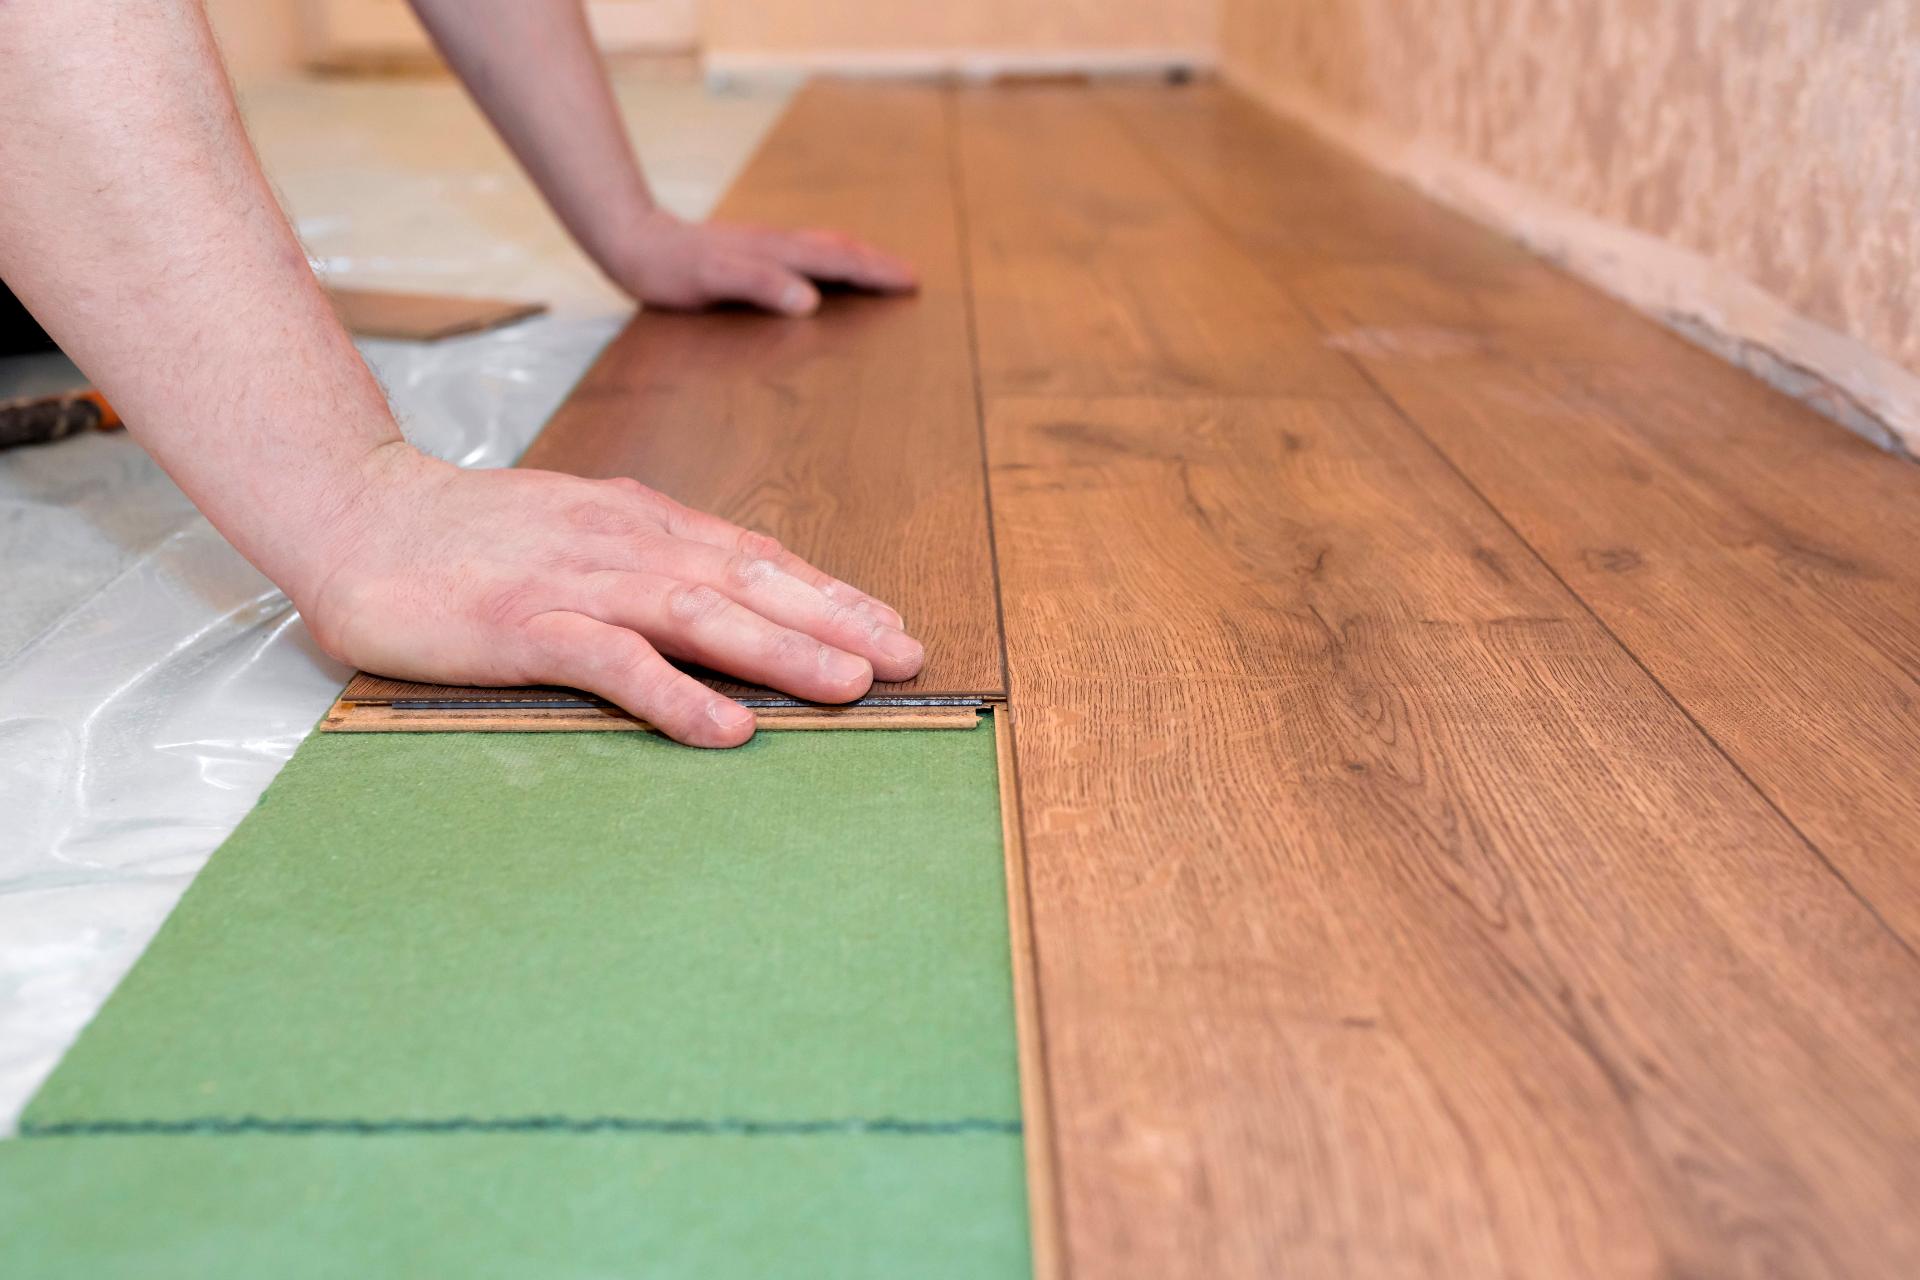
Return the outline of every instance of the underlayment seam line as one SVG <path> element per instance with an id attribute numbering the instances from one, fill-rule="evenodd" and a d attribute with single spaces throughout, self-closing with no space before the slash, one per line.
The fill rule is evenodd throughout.
<path id="1" fill-rule="evenodd" d="M 594 1134 L 601 1133 L 683 1136 L 952 1136 L 976 1134 L 1022 1135 L 1022 1120 L 971 1116 L 946 1120 L 914 1120 L 888 1116 L 790 1119 L 535 1115 L 486 1117 L 464 1116 L 406 1118 L 318 1117 L 269 1117 L 242 1115 L 189 1117 L 177 1119 L 111 1118 L 39 1122 L 22 1120 L 18 1132 L 21 1138 L 120 1136 L 348 1135 L 353 1136 L 526 1133 Z"/>

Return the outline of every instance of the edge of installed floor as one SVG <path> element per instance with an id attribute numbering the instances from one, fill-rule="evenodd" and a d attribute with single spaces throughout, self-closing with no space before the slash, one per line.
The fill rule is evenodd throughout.
<path id="1" fill-rule="evenodd" d="M 1456 155 L 1348 116 L 1307 95 L 1238 75 L 1229 66 L 1221 78 L 1228 87 L 1436 201 L 1517 241 L 1525 248 L 1651 317 L 1696 344 L 1897 456 L 1920 461 L 1920 376 L 1854 338 L 1812 321 L 1733 270 L 1666 240 L 1581 212 Z"/>

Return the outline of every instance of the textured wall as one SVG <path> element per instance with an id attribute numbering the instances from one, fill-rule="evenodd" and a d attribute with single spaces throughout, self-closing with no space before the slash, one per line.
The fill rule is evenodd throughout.
<path id="1" fill-rule="evenodd" d="M 1913 0 L 1457 0 L 1441 6 L 1394 0 L 1224 0 L 1223 55 L 1229 76 L 1275 101 L 1316 101 L 1330 113 L 1451 154 L 1585 215 L 1658 238 L 1758 287 L 1798 315 L 1856 342 L 1907 373 L 1920 373 L 1920 323 L 1915 316 L 1920 265 L 1920 4 Z"/>
<path id="2" fill-rule="evenodd" d="M 1219 0 L 955 0 L 949 3 L 901 3 L 897 0 L 705 0 L 705 46 L 710 53 L 824 53 L 892 50 L 1153 51 L 1206 51 L 1214 48 Z"/>

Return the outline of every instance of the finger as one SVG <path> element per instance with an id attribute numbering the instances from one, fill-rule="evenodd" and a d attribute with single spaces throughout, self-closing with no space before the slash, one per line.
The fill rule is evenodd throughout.
<path id="1" fill-rule="evenodd" d="M 665 521 L 669 532 L 675 536 L 703 543 L 720 549 L 770 561 L 787 573 L 814 587 L 835 604 L 850 604 L 867 610 L 897 629 L 904 629 L 904 620 L 896 609 L 861 590 L 824 572 L 786 549 L 770 535 L 748 530 L 705 512 L 675 503 L 665 508 Z"/>
<path id="2" fill-rule="evenodd" d="M 868 660 L 800 631 L 776 624 L 706 583 L 670 579 L 649 573 L 606 573 L 590 575 L 590 611 L 601 620 L 640 633 L 664 653 L 810 701 L 838 703 L 855 701 L 870 689 L 875 674 Z"/>
<path id="3" fill-rule="evenodd" d="M 924 663 L 924 648 L 920 643 L 878 611 L 856 601 L 835 601 L 811 584 L 785 570 L 769 558 L 689 542 L 682 545 L 688 558 L 686 577 L 712 586 L 769 621 L 804 633 L 830 645 L 867 659 L 876 678 L 894 683 L 915 677 Z"/>
<path id="4" fill-rule="evenodd" d="M 637 633 L 575 612 L 547 612 L 536 617 L 527 625 L 541 665 L 538 677 L 602 696 L 681 743 L 703 747 L 730 747 L 746 742 L 754 733 L 756 723 L 750 711 L 673 667 Z"/>
<path id="5" fill-rule="evenodd" d="M 635 562 L 633 571 L 665 575 L 675 580 L 711 587 L 770 623 L 803 633 L 830 646 L 867 660 L 874 678 L 894 682 L 910 679 L 920 671 L 925 658 L 923 646 L 877 611 L 857 602 L 832 600 L 814 586 L 785 571 L 770 559 L 681 539 L 665 564 L 656 552 L 646 563 Z M 622 575 L 616 573 L 611 589 L 619 589 Z"/>
<path id="6" fill-rule="evenodd" d="M 810 314 L 818 308 L 820 299 L 817 289 L 806 279 L 773 259 L 742 253 L 717 253 L 706 258 L 699 270 L 700 282 L 710 301 L 736 301 L 749 303 L 779 314 L 798 316 Z"/>
<path id="7" fill-rule="evenodd" d="M 879 292 L 905 292 L 917 287 L 917 276 L 911 265 L 902 258 L 835 232 L 811 230 L 767 234 L 766 251 L 787 267 L 813 279 L 836 281 Z"/>

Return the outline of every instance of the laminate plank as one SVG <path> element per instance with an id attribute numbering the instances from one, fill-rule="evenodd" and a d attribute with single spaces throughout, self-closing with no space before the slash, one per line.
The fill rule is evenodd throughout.
<path id="1" fill-rule="evenodd" d="M 1274 288 L 1312 253 L 1199 250 L 1175 242 L 1232 235 L 1220 218 L 1181 216 L 1171 168 L 1134 146 L 1109 107 L 1083 94 L 979 91 L 956 100 L 1019 767 L 1020 801 L 1067 1267 L 1076 1275 L 1908 1275 L 1920 1266 L 1909 1188 L 1920 1183 L 1920 964 L 1454 468 L 1384 398 L 1332 376 L 1307 380 L 1317 399 L 1248 391 L 1252 337 L 1202 325 L 1178 330 L 1179 358 L 1122 338 L 1150 330 L 1155 301 L 1114 283 L 1149 243 L 1200 271 L 1259 272 Z M 1492 291 L 1531 269 L 1490 256 L 1459 271 Z M 1052 287 L 1027 267 L 1050 253 L 1069 256 L 1076 288 Z M 1181 282 L 1186 299 L 1258 289 L 1203 276 Z"/>
<path id="2" fill-rule="evenodd" d="M 1909 1196 L 1920 1175 L 1920 967 L 1489 510 L 1384 407 L 1326 402 L 996 399 L 988 419 L 1036 950 L 1067 1258 L 1075 1275 L 1363 1276 L 1910 1275 L 1920 1261 Z"/>
<path id="3" fill-rule="evenodd" d="M 1281 278 L 1390 396 L 1911 946 L 1920 943 L 1920 792 L 1920 556 L 1920 472 L 1622 306 L 1539 264 L 1463 286 L 1448 264 L 1457 256 L 1493 253 L 1505 243 L 1488 231 L 1453 220 L 1446 240 L 1399 241 L 1340 214 L 1343 201 L 1398 206 L 1397 221 L 1416 222 L 1426 201 L 1344 162 L 1227 93 L 1177 95 L 1105 94 L 1102 99 L 1217 218 L 1250 245 L 1267 244 L 1276 207 L 1288 209 L 1288 236 L 1340 238 L 1350 262 L 1277 261 Z M 1295 199 L 1300 168 L 1311 167 L 1316 206 Z"/>
<path id="4" fill-rule="evenodd" d="M 927 666 L 914 681 L 874 686 L 874 695 L 1000 695 L 1004 685 L 967 317 L 942 99 L 925 90 L 821 83 L 802 90 L 715 214 L 720 217 L 776 225 L 829 225 L 887 246 L 916 262 L 923 286 L 912 298 L 831 296 L 817 317 L 798 320 L 736 311 L 697 316 L 641 313 L 614 339 L 520 463 L 592 477 L 632 476 L 687 504 L 773 535 L 801 557 L 897 607 L 928 651 Z M 715 687 L 744 696 L 768 691 L 716 678 Z"/>
<path id="5" fill-rule="evenodd" d="M 1328 346 L 1355 354 L 1390 348 L 1429 358 L 1494 353 L 1517 359 L 1553 358 L 1573 362 L 1673 358 L 1676 339 L 1660 326 L 1552 267 L 1513 241 L 1451 211 L 1228 89 L 1204 84 L 1176 91 L 1112 88 L 1098 91 L 1098 99 L 1151 164 L 1184 191 L 1199 212 L 1254 254 L 1263 273 L 1314 319 Z M 1460 323 L 1423 323 L 1420 314 L 1403 315 L 1399 324 L 1373 324 L 1369 307 L 1350 312 L 1350 305 L 1411 290 Z M 1715 359 L 1690 348 L 1703 362 Z"/>
<path id="6" fill-rule="evenodd" d="M 977 307 L 995 320 L 977 327 L 982 386 L 991 394 L 1269 394 L 1366 395 L 1366 388 L 1344 359 L 1324 346 L 1307 315 L 1264 277 L 1256 261 L 1212 227 L 1157 175 L 1120 128 L 1079 89 L 1031 87 L 960 96 L 959 161 L 969 196 L 966 215 Z"/>
<path id="7" fill-rule="evenodd" d="M 1274 114 L 1242 95 L 1211 82 L 1177 88 L 1102 85 L 1093 95 L 1139 142 L 1144 134 L 1149 159 L 1157 167 L 1168 169 L 1168 147 L 1178 153 L 1178 184 L 1227 197 L 1236 210 L 1232 229 L 1237 239 L 1256 252 L 1266 273 L 1316 271 L 1333 264 L 1359 265 L 1416 260 L 1427 263 L 1456 283 L 1495 281 L 1535 269 L 1539 260 L 1520 246 L 1436 202 L 1414 198 L 1406 185 L 1304 129 L 1285 127 L 1285 157 L 1276 156 L 1270 133 L 1276 126 Z M 1270 181 L 1250 181 L 1277 162 L 1282 165 Z"/>

